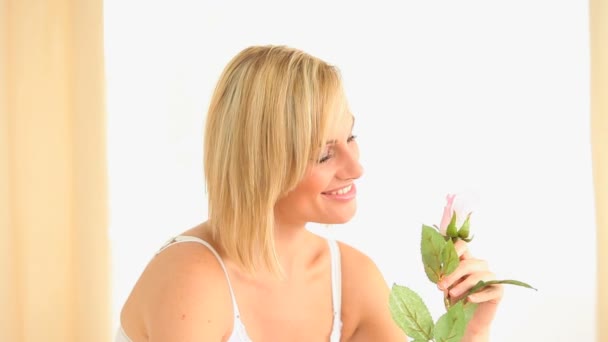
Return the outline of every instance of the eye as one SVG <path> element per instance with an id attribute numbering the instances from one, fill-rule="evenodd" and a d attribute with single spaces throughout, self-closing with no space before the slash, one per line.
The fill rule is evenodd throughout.
<path id="1" fill-rule="evenodd" d="M 318 163 L 323 163 L 327 161 L 331 158 L 333 157 L 333 155 L 329 153 L 325 155 L 326 156 L 320 157 L 322 158 L 318 160 Z"/>
<path id="2" fill-rule="evenodd" d="M 334 156 L 330 149 L 330 151 L 329 152 L 318 160 L 318 163 L 324 163 L 326 162 Z M 358 137 L 352 133 L 347 139 L 347 143 L 349 143 L 353 141 Z"/>

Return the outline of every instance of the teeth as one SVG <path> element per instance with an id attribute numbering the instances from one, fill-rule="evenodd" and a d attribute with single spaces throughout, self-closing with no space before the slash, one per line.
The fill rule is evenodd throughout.
<path id="1" fill-rule="evenodd" d="M 352 186 L 352 184 L 344 188 L 328 193 L 331 195 L 342 195 L 347 193 L 351 190 Z"/>

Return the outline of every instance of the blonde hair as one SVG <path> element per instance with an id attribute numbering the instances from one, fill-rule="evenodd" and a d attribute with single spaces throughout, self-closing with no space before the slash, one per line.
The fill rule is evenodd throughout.
<path id="1" fill-rule="evenodd" d="M 276 274 L 282 274 L 274 243 L 274 206 L 278 199 L 296 187 L 311 164 L 316 162 L 328 137 L 328 132 L 350 115 L 345 98 L 339 72 L 336 68 L 317 58 L 298 50 L 282 46 L 253 46 L 245 49 L 235 56 L 224 69 L 214 91 L 206 119 L 204 146 L 204 167 L 209 205 L 209 223 L 213 238 L 226 255 L 245 270 L 252 273 L 264 266 Z"/>

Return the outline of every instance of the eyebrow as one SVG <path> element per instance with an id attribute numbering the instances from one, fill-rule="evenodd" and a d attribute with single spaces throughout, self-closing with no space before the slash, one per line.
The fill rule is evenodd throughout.
<path id="1" fill-rule="evenodd" d="M 335 138 L 334 140 L 330 140 L 326 142 L 326 145 L 334 145 L 338 142 L 337 141 Z M 355 119 L 354 115 L 351 114 L 352 122 L 351 129 L 351 133 L 354 128 L 355 123 Z"/>

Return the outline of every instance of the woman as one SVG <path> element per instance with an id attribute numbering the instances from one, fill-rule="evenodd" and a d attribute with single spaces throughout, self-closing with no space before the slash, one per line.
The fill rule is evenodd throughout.
<path id="1" fill-rule="evenodd" d="M 211 100 L 205 131 L 205 173 L 209 202 L 209 219 L 168 242 L 147 266 L 123 307 L 117 341 L 149 342 L 198 341 L 406 341 L 406 336 L 391 319 L 388 303 L 389 289 L 379 270 L 367 256 L 347 244 L 328 241 L 304 228 L 308 222 L 333 224 L 349 222 L 356 211 L 356 181 L 364 172 L 358 161 L 359 153 L 353 130 L 354 118 L 348 108 L 338 71 L 326 63 L 301 51 L 281 46 L 248 47 L 233 58 L 223 72 Z M 443 289 L 451 287 L 450 294 L 456 299 L 478 281 L 494 279 L 484 261 L 471 258 L 464 243 L 459 242 L 456 247 L 464 262 L 445 282 Z M 496 285 L 476 294 L 471 300 L 480 304 L 467 329 L 465 341 L 487 341 L 489 328 L 503 289 Z"/>

